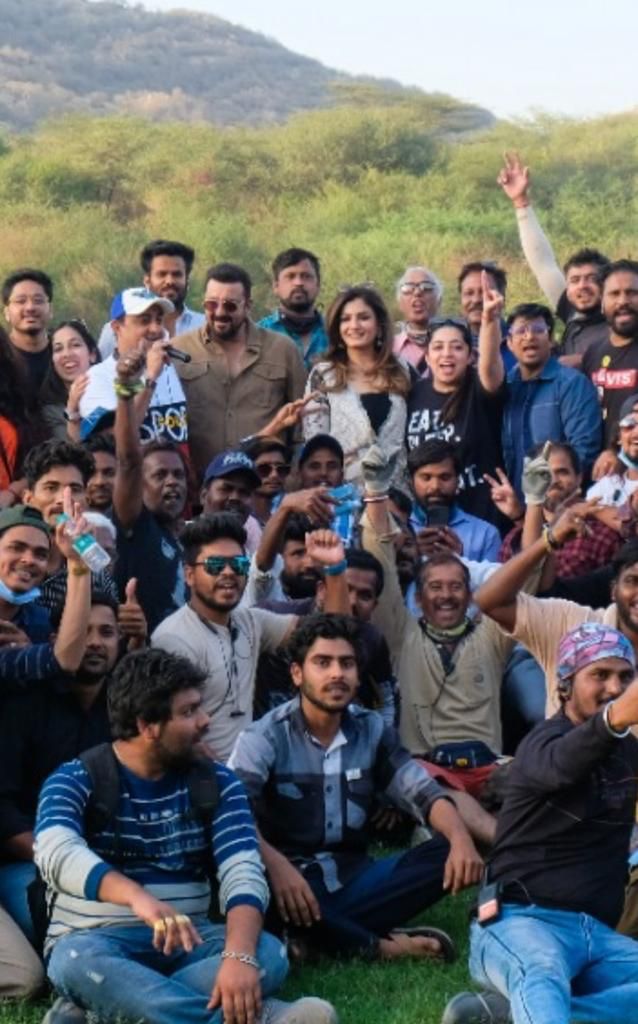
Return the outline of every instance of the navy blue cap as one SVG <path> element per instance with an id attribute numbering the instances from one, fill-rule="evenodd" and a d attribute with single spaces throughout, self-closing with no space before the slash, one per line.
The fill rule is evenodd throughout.
<path id="1" fill-rule="evenodd" d="M 255 488 L 261 484 L 261 480 L 255 468 L 254 462 L 244 452 L 236 450 L 229 450 L 218 455 L 209 464 L 204 475 L 203 485 L 206 485 L 209 481 L 235 473 L 241 472 L 250 478 Z"/>

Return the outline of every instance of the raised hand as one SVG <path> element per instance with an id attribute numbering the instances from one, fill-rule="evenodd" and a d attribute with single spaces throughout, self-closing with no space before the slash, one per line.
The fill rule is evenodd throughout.
<path id="1" fill-rule="evenodd" d="M 573 504 L 564 509 L 551 525 L 551 532 L 554 539 L 559 545 L 572 537 L 588 535 L 590 531 L 586 521 L 588 517 L 594 516 L 599 504 L 600 498 L 593 498 L 588 500 Z"/>
<path id="2" fill-rule="evenodd" d="M 146 354 L 146 376 L 149 381 L 156 382 L 161 374 L 164 368 L 169 362 L 169 358 L 166 353 L 166 349 L 170 346 L 170 338 L 166 338 L 156 341 L 150 346 Z"/>
<path id="3" fill-rule="evenodd" d="M 504 296 L 497 290 L 490 287 L 489 276 L 484 269 L 481 273 L 482 299 L 483 303 L 482 318 L 483 322 L 490 322 L 499 321 L 504 304 Z"/>
<path id="4" fill-rule="evenodd" d="M 306 553 L 320 566 L 326 567 L 337 565 L 344 561 L 345 553 L 342 540 L 334 531 L 326 529 L 320 529 L 306 534 Z"/>
<path id="5" fill-rule="evenodd" d="M 88 387 L 89 377 L 89 373 L 82 373 L 72 383 L 69 389 L 66 406 L 67 412 L 73 414 L 78 412 L 80 400 Z"/>
<path id="6" fill-rule="evenodd" d="M 546 441 L 541 454 L 533 458 L 525 457 L 522 478 L 522 489 L 527 505 L 543 505 L 551 483 L 551 472 L 548 461 L 549 454 L 551 450 L 551 441 Z"/>
<path id="7" fill-rule="evenodd" d="M 128 650 L 134 650 L 145 646 L 148 632 L 148 627 L 146 618 L 137 597 L 137 578 L 132 578 L 126 583 L 125 594 L 125 602 L 118 607 L 118 623 L 121 634 L 128 638 Z"/>
<path id="8" fill-rule="evenodd" d="M 259 436 L 275 436 L 297 425 L 306 413 L 310 411 L 307 407 L 311 402 L 315 402 L 322 398 L 321 393 L 316 391 L 294 401 L 287 403 L 279 410 L 268 424 L 259 432 Z"/>
<path id="9" fill-rule="evenodd" d="M 313 524 L 328 526 L 334 514 L 335 504 L 330 497 L 329 489 L 323 485 L 298 491 L 291 492 L 282 499 L 282 506 L 296 513 L 307 516 Z"/>
<path id="10" fill-rule="evenodd" d="M 491 500 L 500 512 L 508 518 L 515 521 L 521 518 L 524 514 L 524 510 L 508 478 L 502 468 L 496 467 L 495 472 L 497 479 L 487 473 L 483 474 L 484 478 L 489 484 L 491 488 Z"/>
<path id="11" fill-rule="evenodd" d="M 67 486 L 63 491 L 63 515 L 59 517 L 55 532 L 55 541 L 64 559 L 68 562 L 84 565 L 82 558 L 73 547 L 73 542 L 76 537 L 85 533 L 90 533 L 90 529 L 82 513 L 81 504 L 72 501 L 71 488 Z"/>
<path id="12" fill-rule="evenodd" d="M 141 346 L 125 355 L 120 355 L 116 365 L 116 377 L 119 382 L 125 384 L 131 384 L 139 380 L 146 363 L 146 354 L 143 347 Z"/>
<path id="13" fill-rule="evenodd" d="M 530 179 L 529 168 L 523 165 L 517 152 L 505 152 L 504 157 L 504 165 L 497 178 L 497 182 L 516 207 L 522 207 L 529 204 L 529 191 Z"/>
<path id="14" fill-rule="evenodd" d="M 389 456 L 382 450 L 378 444 L 373 443 L 363 457 L 361 465 L 367 493 L 371 495 L 377 495 L 387 493 L 394 473 L 399 452 L 398 449 Z"/>

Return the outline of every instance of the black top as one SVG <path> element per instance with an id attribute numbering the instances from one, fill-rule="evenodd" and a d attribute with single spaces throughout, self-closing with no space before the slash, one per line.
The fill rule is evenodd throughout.
<path id="1" fill-rule="evenodd" d="M 13 346 L 13 352 L 23 373 L 24 386 L 27 390 L 28 403 L 33 404 L 39 393 L 51 362 L 51 346 L 47 345 L 41 352 L 28 352 Z"/>
<path id="2" fill-rule="evenodd" d="M 632 735 L 622 739 L 610 736 L 599 713 L 578 727 L 562 711 L 536 726 L 518 747 L 510 772 L 504 803 L 498 819 L 496 839 L 489 862 L 489 879 L 504 884 L 504 902 L 526 903 L 588 914 L 614 928 L 622 912 L 629 846 L 637 796 L 638 742 Z"/>
<path id="3" fill-rule="evenodd" d="M 609 340 L 609 325 L 600 309 L 590 311 L 585 314 L 580 313 L 569 301 L 563 291 L 556 308 L 557 315 L 565 324 L 561 342 L 559 355 L 565 355 L 584 354 L 592 344 Z"/>
<path id="4" fill-rule="evenodd" d="M 615 346 L 608 340 L 593 344 L 583 355 L 582 370 L 593 382 L 597 389 L 603 410 L 605 447 L 613 447 L 615 431 L 619 417 L 620 408 L 624 400 L 638 391 L 638 338 L 621 347 Z"/>
<path id="5" fill-rule="evenodd" d="M 33 829 L 40 788 L 47 776 L 62 764 L 95 745 L 111 739 L 106 704 L 106 684 L 86 713 L 75 698 L 66 689 L 63 681 L 54 680 L 30 689 L 28 693 L 12 696 L 4 703 L 0 720 L 0 841 Z"/>
<path id="6" fill-rule="evenodd" d="M 161 621 L 182 606 L 187 599 L 182 560 L 182 549 L 179 540 L 144 506 L 141 513 L 131 530 L 124 531 L 115 515 L 113 520 L 117 529 L 118 560 L 116 564 L 116 574 L 121 600 L 125 599 L 125 585 L 133 576 L 138 580 L 137 595 L 147 620 L 149 636 Z"/>
<path id="7" fill-rule="evenodd" d="M 359 394 L 361 401 L 370 421 L 373 430 L 377 434 L 390 413 L 391 405 L 391 400 L 389 394 L 372 392 Z"/>
<path id="8" fill-rule="evenodd" d="M 407 401 L 407 444 L 410 451 L 429 439 L 441 439 L 459 445 L 462 469 L 459 481 L 459 504 L 465 511 L 502 527 L 503 522 L 490 497 L 490 487 L 482 475 L 486 472 L 493 476 L 497 466 L 502 468 L 501 428 L 505 391 L 504 386 L 495 394 L 489 394 L 482 386 L 476 373 L 472 371 L 466 396 L 453 419 L 443 422 L 442 408 L 450 398 L 449 394 L 436 391 L 431 378 L 420 379 L 412 388 Z"/>

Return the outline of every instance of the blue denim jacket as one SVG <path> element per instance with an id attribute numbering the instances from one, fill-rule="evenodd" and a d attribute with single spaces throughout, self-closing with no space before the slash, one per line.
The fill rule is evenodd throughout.
<path id="1" fill-rule="evenodd" d="M 534 446 L 547 440 L 568 442 L 577 452 L 585 472 L 590 469 L 602 446 L 602 418 L 596 390 L 588 378 L 577 370 L 563 366 L 553 356 L 548 361 L 538 377 L 522 381 L 518 365 L 507 374 L 507 398 L 503 416 L 502 443 L 506 473 L 520 496 L 524 455 Z"/>

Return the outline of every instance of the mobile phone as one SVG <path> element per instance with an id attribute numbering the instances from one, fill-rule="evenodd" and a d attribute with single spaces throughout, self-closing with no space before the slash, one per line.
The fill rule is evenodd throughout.
<path id="1" fill-rule="evenodd" d="M 501 884 L 498 882 L 494 883 L 484 883 L 479 890 L 478 896 L 477 917 L 478 923 L 484 926 L 500 917 L 501 909 Z"/>
<path id="2" fill-rule="evenodd" d="M 434 505 L 427 509 L 427 525 L 430 527 L 435 527 L 448 526 L 450 514 L 450 509 L 448 505 L 439 504 L 441 505 Z"/>

